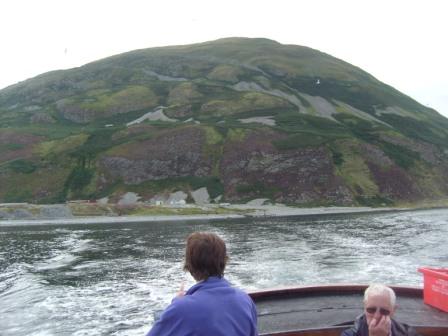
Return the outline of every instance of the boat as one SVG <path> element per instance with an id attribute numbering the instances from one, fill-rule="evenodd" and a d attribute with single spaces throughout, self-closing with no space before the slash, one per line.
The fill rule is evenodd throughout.
<path id="1" fill-rule="evenodd" d="M 340 336 L 341 332 L 352 325 L 355 318 L 363 313 L 363 294 L 368 285 L 355 284 L 335 285 L 290 287 L 249 292 L 256 305 L 258 314 L 258 326 L 260 335 L 267 336 Z M 423 289 L 415 287 L 389 286 L 395 291 L 397 298 L 397 309 L 394 317 L 399 321 L 411 325 L 423 336 L 448 336 L 448 313 L 423 303 Z"/>

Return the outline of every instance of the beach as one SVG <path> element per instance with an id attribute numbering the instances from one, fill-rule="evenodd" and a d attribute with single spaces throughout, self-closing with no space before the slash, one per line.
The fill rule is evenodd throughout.
<path id="1" fill-rule="evenodd" d="M 76 224 L 111 223 L 165 222 L 182 221 L 196 221 L 243 218 L 249 217 L 277 217 L 323 215 L 362 213 L 382 212 L 411 210 L 411 208 L 398 208 L 386 207 L 377 208 L 367 207 L 318 207 L 302 208 L 277 204 L 266 205 L 255 202 L 250 202 L 246 204 L 228 204 L 220 205 L 210 204 L 198 206 L 176 207 L 162 206 L 164 207 L 157 207 L 157 214 L 107 215 L 92 215 L 87 212 L 83 215 L 73 215 L 70 210 L 66 205 L 15 205 L 15 210 L 9 218 L 5 218 L 5 211 L 3 210 L 3 218 L 0 217 L 0 225 L 4 226 L 13 225 L 43 225 Z M 11 210 L 11 204 L 1 204 L 0 211 L 8 205 Z M 40 211 L 36 211 L 36 206 Z M 180 211 L 180 215 L 175 213 Z"/>

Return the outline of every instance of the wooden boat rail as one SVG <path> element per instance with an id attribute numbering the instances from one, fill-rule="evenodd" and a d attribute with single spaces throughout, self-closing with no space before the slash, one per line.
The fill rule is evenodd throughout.
<path id="1" fill-rule="evenodd" d="M 310 294 L 313 295 L 318 294 L 335 293 L 335 292 L 348 294 L 364 292 L 368 285 L 358 284 L 328 284 L 330 285 L 311 286 L 289 287 L 271 288 L 258 291 L 249 292 L 249 294 L 255 301 L 260 299 L 267 298 L 274 296 L 279 297 L 279 296 L 302 295 Z M 423 290 L 422 288 L 407 286 L 388 286 L 393 289 L 398 296 L 403 295 L 423 298 Z"/>

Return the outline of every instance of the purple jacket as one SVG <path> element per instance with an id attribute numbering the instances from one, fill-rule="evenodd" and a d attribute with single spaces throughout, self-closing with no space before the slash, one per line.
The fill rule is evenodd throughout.
<path id="1" fill-rule="evenodd" d="M 233 287 L 223 278 L 215 277 L 211 277 L 206 280 L 198 283 L 193 286 L 187 291 L 185 296 L 176 298 L 172 302 L 162 314 L 160 318 L 152 327 L 147 336 L 249 336 L 257 336 L 257 315 L 255 306 L 251 298 L 243 291 Z"/>

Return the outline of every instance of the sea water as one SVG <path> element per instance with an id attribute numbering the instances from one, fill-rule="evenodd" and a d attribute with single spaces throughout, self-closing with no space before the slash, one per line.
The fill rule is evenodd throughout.
<path id="1" fill-rule="evenodd" d="M 422 275 L 416 271 L 419 266 L 448 267 L 448 209 L 423 211 L 274 218 L 242 219 L 190 222 L 155 222 L 132 224 L 127 223 L 71 225 L 0 225 L 0 336 L 46 335 L 143 335 L 150 329 L 155 317 L 170 301 L 183 281 L 187 287 L 194 283 L 193 279 L 181 270 L 186 236 L 193 231 L 211 231 L 220 235 L 227 243 L 230 260 L 226 270 L 226 278 L 233 284 L 245 290 L 253 290 L 284 286 L 336 283 L 361 283 L 380 282 L 397 285 L 422 286 Z"/>

